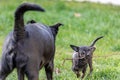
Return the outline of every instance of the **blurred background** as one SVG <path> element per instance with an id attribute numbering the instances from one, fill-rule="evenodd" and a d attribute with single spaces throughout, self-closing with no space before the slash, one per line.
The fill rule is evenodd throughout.
<path id="1" fill-rule="evenodd" d="M 14 12 L 17 7 L 21 4 L 25 2 L 29 2 L 38 4 L 44 8 L 47 11 L 43 13 L 41 12 L 31 12 L 33 11 L 28 12 L 24 15 L 25 23 L 27 23 L 27 21 L 32 19 L 39 23 L 42 23 L 49 26 L 54 24 L 58 22 L 60 22 L 64 24 L 64 26 L 60 27 L 59 32 L 57 36 L 56 43 L 55 67 L 54 74 L 54 80 L 77 80 L 76 75 L 72 72 L 71 68 L 72 64 L 71 65 L 72 61 L 68 60 L 67 59 L 63 65 L 63 63 L 64 59 L 68 58 L 72 58 L 73 50 L 68 46 L 71 44 L 79 46 L 86 45 L 90 45 L 93 40 L 100 36 L 104 36 L 104 38 L 97 42 L 95 46 L 96 46 L 96 50 L 94 53 L 93 62 L 93 66 L 94 68 L 92 76 L 84 78 L 86 79 L 84 80 L 120 80 L 120 75 L 119 77 L 120 71 L 120 7 L 118 3 L 120 3 L 120 1 L 118 0 L 0 0 L 0 53 L 2 53 L 2 46 L 5 39 L 5 38 L 9 32 L 13 30 L 14 20 Z M 7 80 L 17 80 L 16 68 L 7 78 Z M 42 80 L 46 80 L 45 72 L 44 71 L 44 67 L 40 72 L 39 79 Z M 88 67 L 87 72 L 88 74 L 89 69 Z M 114 2 L 117 1 L 119 2 Z"/>
<path id="2" fill-rule="evenodd" d="M 82 2 L 86 1 L 89 2 L 93 2 L 105 4 L 111 4 L 116 5 L 120 5 L 120 0 L 75 0 L 77 1 L 81 1 Z"/>

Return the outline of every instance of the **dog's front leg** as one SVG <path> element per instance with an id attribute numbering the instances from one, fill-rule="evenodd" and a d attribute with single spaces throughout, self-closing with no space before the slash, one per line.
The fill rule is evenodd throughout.
<path id="1" fill-rule="evenodd" d="M 86 73 L 87 66 L 86 64 L 82 70 L 82 78 L 81 76 L 82 80 L 84 78 Z"/>
<path id="2" fill-rule="evenodd" d="M 17 69 L 18 80 L 24 80 L 24 71 L 20 68 Z"/>
<path id="3" fill-rule="evenodd" d="M 45 65 L 45 70 L 47 78 L 47 80 L 53 80 L 53 76 L 52 78 L 53 75 L 54 65 L 53 61 L 50 61 L 49 63 Z"/>
<path id="4" fill-rule="evenodd" d="M 90 71 L 88 75 L 88 76 L 91 75 L 92 71 L 93 71 L 92 62 L 92 58 L 88 60 L 88 64 L 89 64 Z"/>
<path id="5" fill-rule="evenodd" d="M 80 77 L 80 73 L 79 72 L 75 72 L 75 73 L 78 79 Z"/>

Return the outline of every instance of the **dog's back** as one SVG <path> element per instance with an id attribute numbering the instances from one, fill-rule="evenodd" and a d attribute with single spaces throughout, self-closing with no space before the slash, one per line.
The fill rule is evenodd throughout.
<path id="1" fill-rule="evenodd" d="M 23 46 L 21 50 L 25 50 L 24 53 L 30 57 L 30 60 L 28 61 L 34 61 L 34 58 L 36 61 L 36 58 L 39 62 L 37 63 L 43 63 L 37 67 L 41 67 L 44 65 L 42 64 L 47 64 L 51 59 L 52 58 L 53 58 L 55 50 L 55 46 L 54 39 L 53 35 L 49 27 L 46 26 L 42 24 L 36 23 L 33 24 L 30 24 L 26 25 L 26 29 L 25 27 L 27 34 L 26 32 L 27 36 L 26 34 L 27 38 L 23 41 L 25 42 L 23 42 L 25 46 Z M 32 65 L 34 64 L 33 62 Z"/>

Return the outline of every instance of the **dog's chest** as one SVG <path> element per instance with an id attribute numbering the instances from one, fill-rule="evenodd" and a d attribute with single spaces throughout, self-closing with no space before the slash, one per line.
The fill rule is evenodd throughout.
<path id="1" fill-rule="evenodd" d="M 84 68 L 87 64 L 87 60 L 85 59 L 79 59 L 78 62 L 78 67 L 80 68 Z"/>

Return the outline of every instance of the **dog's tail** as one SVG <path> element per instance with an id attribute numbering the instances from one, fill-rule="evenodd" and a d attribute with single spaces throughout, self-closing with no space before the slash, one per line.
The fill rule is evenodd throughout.
<path id="1" fill-rule="evenodd" d="M 100 39 L 104 37 L 105 36 L 102 36 L 97 38 L 92 42 L 91 46 L 90 44 L 91 47 L 95 45 L 96 42 Z"/>
<path id="2" fill-rule="evenodd" d="M 24 38 L 25 34 L 24 25 L 24 21 L 23 17 L 25 12 L 28 11 L 40 11 L 44 12 L 45 10 L 41 7 L 39 5 L 28 3 L 24 3 L 20 5 L 16 10 L 14 15 L 15 19 L 14 28 L 14 34 L 15 38 L 17 41 Z"/>

